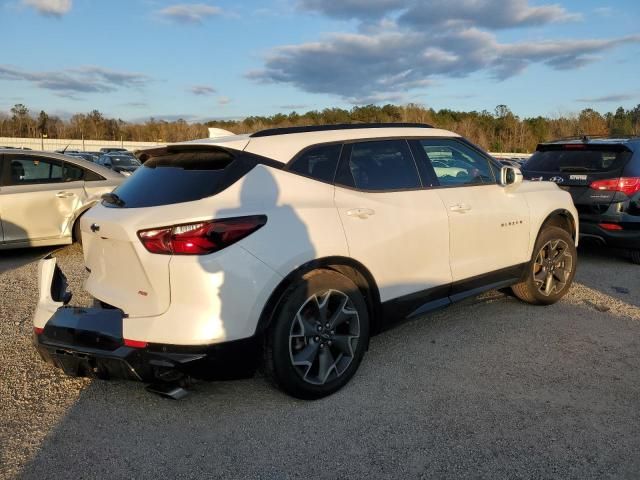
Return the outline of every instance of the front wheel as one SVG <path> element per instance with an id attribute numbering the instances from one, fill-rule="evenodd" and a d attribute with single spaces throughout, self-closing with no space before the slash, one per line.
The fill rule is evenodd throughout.
<path id="1" fill-rule="evenodd" d="M 334 271 L 322 269 L 310 272 L 288 288 L 276 309 L 272 325 L 265 337 L 265 369 L 267 376 L 286 392 L 295 397 L 303 399 L 316 399 L 332 394 L 344 386 L 356 372 L 367 347 L 369 335 L 369 316 L 365 301 L 357 286 L 348 278 Z"/>
<path id="2" fill-rule="evenodd" d="M 551 226 L 544 228 L 537 239 L 532 259 L 528 267 L 525 278 L 522 282 L 512 286 L 513 293 L 519 298 L 527 303 L 541 305 L 549 305 L 557 302 L 567 293 L 574 278 L 577 262 L 577 253 L 573 239 L 568 232 L 558 227 Z"/>

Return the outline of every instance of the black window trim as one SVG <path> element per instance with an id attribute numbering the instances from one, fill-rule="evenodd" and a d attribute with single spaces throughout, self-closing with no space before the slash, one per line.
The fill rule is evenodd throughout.
<path id="1" fill-rule="evenodd" d="M 463 137 L 449 136 L 410 136 L 404 137 L 394 136 L 384 137 L 369 137 L 316 143 L 305 147 L 297 153 L 287 162 L 279 167 L 288 173 L 308 178 L 323 183 L 329 183 L 322 180 L 293 171 L 289 168 L 301 156 L 309 150 L 319 147 L 338 144 L 342 145 L 339 161 L 331 183 L 336 187 L 369 193 L 381 193 L 399 191 L 408 191 L 447 188 L 452 188 L 500 185 L 492 168 L 490 168 L 495 183 L 485 183 L 470 185 L 441 185 L 430 163 L 421 167 L 416 157 L 417 153 L 411 143 L 422 140 L 453 140 L 461 142 L 476 152 L 498 170 L 502 168 L 499 162 L 482 149 Z M 412 189 L 366 190 L 334 183 L 346 152 L 350 154 L 350 146 L 355 143 L 361 143 L 373 141 L 384 141 L 386 140 L 405 140 L 408 144 L 416 166 L 422 187 Z"/>

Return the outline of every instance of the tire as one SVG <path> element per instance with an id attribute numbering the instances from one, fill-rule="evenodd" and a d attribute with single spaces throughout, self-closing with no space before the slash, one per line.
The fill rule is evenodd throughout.
<path id="1" fill-rule="evenodd" d="M 357 286 L 350 279 L 332 270 L 319 269 L 305 274 L 300 281 L 292 283 L 283 295 L 274 312 L 272 323 L 265 336 L 264 367 L 267 377 L 277 386 L 290 395 L 302 399 L 318 399 L 334 393 L 344 386 L 354 375 L 360 364 L 368 345 L 370 321 L 366 303 Z"/>
<path id="2" fill-rule="evenodd" d="M 82 245 L 82 238 L 80 228 L 80 221 L 82 217 L 82 215 L 80 215 L 75 221 L 72 230 L 72 240 L 73 242 L 77 242 L 81 247 Z"/>
<path id="3" fill-rule="evenodd" d="M 523 281 L 511 287 L 514 294 L 523 301 L 535 305 L 549 305 L 555 303 L 563 297 L 569 290 L 575 274 L 577 262 L 577 254 L 574 241 L 570 234 L 565 230 L 555 226 L 544 227 L 539 235 L 535 245 L 532 258 L 529 264 Z"/>
<path id="4" fill-rule="evenodd" d="M 630 253 L 631 262 L 635 264 L 640 264 L 640 250 L 631 250 Z"/>

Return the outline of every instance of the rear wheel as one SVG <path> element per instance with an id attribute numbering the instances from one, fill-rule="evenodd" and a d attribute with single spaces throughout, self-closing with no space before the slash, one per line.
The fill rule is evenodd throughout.
<path id="1" fill-rule="evenodd" d="M 630 253 L 630 257 L 632 262 L 636 264 L 640 264 L 640 250 L 632 250 Z"/>
<path id="2" fill-rule="evenodd" d="M 366 350 L 369 334 L 369 318 L 366 303 L 357 286 L 348 278 L 332 270 L 316 270 L 305 275 L 302 280 L 291 285 L 276 308 L 273 323 L 265 338 L 265 369 L 268 377 L 287 393 L 298 398 L 307 399 L 316 399 L 332 394 L 344 386 L 356 372 Z"/>
<path id="3" fill-rule="evenodd" d="M 577 253 L 573 239 L 567 231 L 558 227 L 550 226 L 544 228 L 537 239 L 532 259 L 528 267 L 525 279 L 512 287 L 513 293 L 522 300 L 530 304 L 547 305 L 555 303 L 567 293 L 574 278 L 577 261 Z"/>
<path id="4" fill-rule="evenodd" d="M 75 220 L 72 231 L 72 240 L 80 245 L 82 245 L 82 239 L 80 227 L 80 221 L 82 217 L 82 215 Z"/>

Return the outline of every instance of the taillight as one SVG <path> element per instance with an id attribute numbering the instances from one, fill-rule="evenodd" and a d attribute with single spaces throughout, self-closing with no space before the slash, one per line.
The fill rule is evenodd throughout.
<path id="1" fill-rule="evenodd" d="M 599 223 L 598 225 L 602 228 L 606 230 L 613 231 L 620 231 L 624 229 L 621 225 L 612 223 Z"/>
<path id="2" fill-rule="evenodd" d="M 622 192 L 629 196 L 633 195 L 640 190 L 640 177 L 622 177 L 622 178 L 602 180 L 595 181 L 590 184 L 590 188 L 597 190 L 616 191 Z"/>
<path id="3" fill-rule="evenodd" d="M 148 344 L 147 342 L 143 341 L 124 339 L 124 344 L 129 347 L 136 348 L 146 348 Z"/>
<path id="4" fill-rule="evenodd" d="M 139 231 L 138 236 L 145 247 L 149 252 L 159 254 L 190 255 L 201 255 L 213 253 L 229 246 L 254 232 L 266 224 L 268 218 L 263 215 L 240 217 L 149 229 Z"/>
<path id="5" fill-rule="evenodd" d="M 43 327 L 34 327 L 34 333 L 37 335 L 41 335 L 43 333 L 44 329 Z"/>

